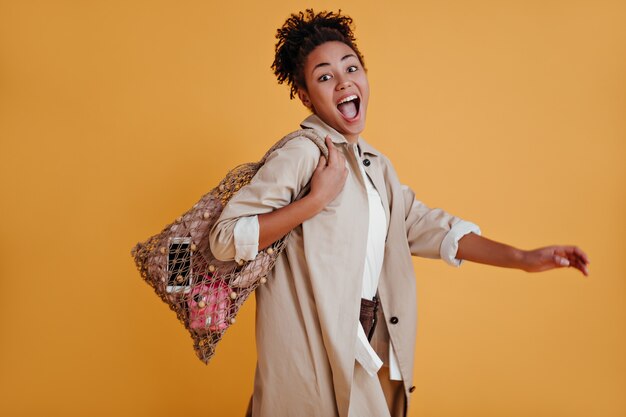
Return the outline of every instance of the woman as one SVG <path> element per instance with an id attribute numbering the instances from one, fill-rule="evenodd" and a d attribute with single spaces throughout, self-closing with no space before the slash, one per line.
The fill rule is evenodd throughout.
<path id="1" fill-rule="evenodd" d="M 287 82 L 291 90 L 312 113 L 300 126 L 316 130 L 326 141 L 329 151 L 328 161 L 308 138 L 296 138 L 271 155 L 252 181 L 230 201 L 210 234 L 213 255 L 223 260 L 250 260 L 265 248 L 291 231 L 285 247 L 265 285 L 257 289 L 257 322 L 256 333 L 258 357 L 251 411 L 252 416 L 373 416 L 405 416 L 411 392 L 416 320 L 415 279 L 410 255 L 438 258 L 458 267 L 461 259 L 536 272 L 571 265 L 587 275 L 587 256 L 576 247 L 556 246 L 524 251 L 483 238 L 477 226 L 438 209 L 430 209 L 416 199 L 412 191 L 400 183 L 389 160 L 359 137 L 365 126 L 369 92 L 368 78 L 351 29 L 351 19 L 338 13 L 308 11 L 291 16 L 279 31 L 273 68 L 280 83 Z M 310 192 L 300 200 L 293 200 L 310 181 Z"/>

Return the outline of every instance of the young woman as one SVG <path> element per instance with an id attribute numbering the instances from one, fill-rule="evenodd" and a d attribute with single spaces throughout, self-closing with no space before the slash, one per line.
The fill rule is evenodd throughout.
<path id="1" fill-rule="evenodd" d="M 257 288 L 256 334 L 258 357 L 253 396 L 249 413 L 254 416 L 277 416 L 364 417 L 405 416 L 411 391 L 416 322 L 415 283 L 411 255 L 440 259 L 457 266 L 464 260 L 534 272 L 569 266 L 587 275 L 588 257 L 574 246 L 554 246 L 525 251 L 481 237 L 479 227 L 438 209 L 431 209 L 415 199 L 414 193 L 400 182 L 389 160 L 360 137 L 365 125 L 369 95 L 368 77 L 351 29 L 351 19 L 338 13 L 309 11 L 292 15 L 278 31 L 274 69 L 279 82 L 289 84 L 292 98 L 297 96 L 313 114 L 300 124 L 326 138 L 329 154 L 327 161 L 309 138 L 296 138 L 272 154 L 248 186 L 244 187 L 229 203 L 210 234 L 212 253 L 222 260 L 248 260 L 291 231 L 284 250 L 264 286 Z M 302 199 L 294 201 L 301 189 L 310 183 L 310 192 Z"/>

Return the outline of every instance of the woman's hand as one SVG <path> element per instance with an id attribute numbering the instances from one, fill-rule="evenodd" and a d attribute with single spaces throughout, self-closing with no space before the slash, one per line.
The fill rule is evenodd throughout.
<path id="1" fill-rule="evenodd" d="M 309 194 L 309 198 L 314 199 L 319 205 L 320 211 L 336 198 L 343 188 L 347 177 L 348 171 L 345 158 L 337 149 L 331 140 L 329 136 L 326 136 L 326 143 L 328 150 L 328 160 L 322 155 L 311 179 L 311 190 Z"/>
<path id="2" fill-rule="evenodd" d="M 582 250 L 575 246 L 551 246 L 532 250 L 524 251 L 522 261 L 524 270 L 528 272 L 539 272 L 562 267 L 572 267 L 578 269 L 586 276 L 588 276 L 588 268 L 589 260 L 587 256 Z"/>
<path id="3" fill-rule="evenodd" d="M 329 203 L 334 200 L 343 188 L 347 177 L 347 170 L 344 156 L 337 150 L 327 135 L 326 142 L 329 153 L 328 162 L 322 155 L 311 179 L 311 191 L 303 198 L 271 212 L 258 215 L 259 229 L 259 249 L 264 249 L 288 233 L 303 222 L 319 213 Z"/>

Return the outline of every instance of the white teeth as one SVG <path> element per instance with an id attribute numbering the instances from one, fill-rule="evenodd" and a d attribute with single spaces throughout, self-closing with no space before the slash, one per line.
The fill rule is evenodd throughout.
<path id="1" fill-rule="evenodd" d="M 338 105 L 346 102 L 354 100 L 358 98 L 356 95 L 352 95 L 343 99 L 337 103 Z"/>

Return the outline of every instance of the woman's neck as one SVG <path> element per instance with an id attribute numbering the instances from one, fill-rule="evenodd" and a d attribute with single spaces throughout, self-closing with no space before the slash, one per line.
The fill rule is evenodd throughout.
<path id="1" fill-rule="evenodd" d="M 358 135 L 344 135 L 344 136 L 348 143 L 352 144 L 356 144 L 358 141 Z"/>

